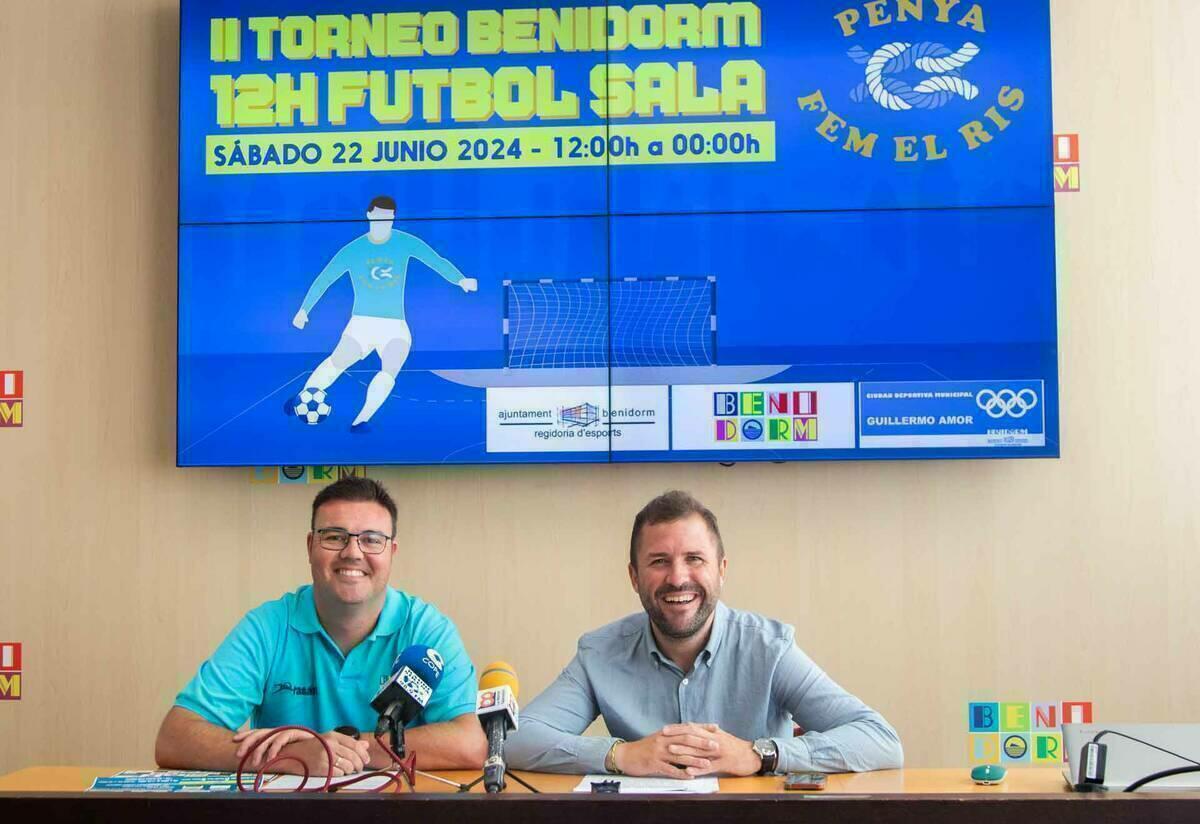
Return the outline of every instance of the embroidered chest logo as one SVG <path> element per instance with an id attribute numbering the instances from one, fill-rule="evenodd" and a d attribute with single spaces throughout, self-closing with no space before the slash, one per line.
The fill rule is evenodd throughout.
<path id="1" fill-rule="evenodd" d="M 284 692 L 287 692 L 297 696 L 312 696 L 316 695 L 317 691 L 315 686 L 296 686 L 286 681 L 276 682 L 273 687 L 272 695 L 277 695 Z"/>

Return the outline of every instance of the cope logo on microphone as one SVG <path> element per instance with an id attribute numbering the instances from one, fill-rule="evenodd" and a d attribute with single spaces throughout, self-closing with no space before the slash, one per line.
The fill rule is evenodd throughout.
<path id="1" fill-rule="evenodd" d="M 22 644 L 14 642 L 0 642 L 0 700 L 21 700 L 21 683 L 22 671 L 21 652 Z"/>
<path id="2" fill-rule="evenodd" d="M 444 669 L 444 660 L 438 651 L 432 648 L 428 648 L 424 657 L 423 662 L 439 673 L 442 673 Z"/>

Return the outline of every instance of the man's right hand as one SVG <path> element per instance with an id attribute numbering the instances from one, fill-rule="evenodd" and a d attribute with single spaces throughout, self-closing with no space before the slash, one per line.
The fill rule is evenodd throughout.
<path id="1" fill-rule="evenodd" d="M 292 323 L 294 327 L 302 331 L 308 322 L 308 315 L 306 311 L 300 308 L 294 317 Z"/>
<path id="2" fill-rule="evenodd" d="M 241 732 L 235 736 L 235 741 L 241 742 L 236 754 L 240 758 L 253 749 L 254 753 L 246 765 L 256 770 L 281 755 L 300 759 L 307 765 L 310 777 L 329 774 L 325 749 L 317 739 L 299 730 L 289 730 L 276 734 L 263 743 L 270 729 Z M 368 743 L 334 731 L 330 731 L 320 736 L 328 743 L 334 757 L 333 776 L 341 776 L 363 771 L 370 759 Z M 296 761 L 284 761 L 273 767 L 273 771 L 301 775 L 304 771 Z"/>
<path id="3" fill-rule="evenodd" d="M 687 728 L 691 725 L 670 725 L 638 741 L 618 744 L 614 757 L 617 768 L 623 773 L 632 776 L 658 776 L 681 779 L 688 779 L 711 772 L 710 756 L 715 755 L 713 742 L 708 738 L 696 734 Z"/>

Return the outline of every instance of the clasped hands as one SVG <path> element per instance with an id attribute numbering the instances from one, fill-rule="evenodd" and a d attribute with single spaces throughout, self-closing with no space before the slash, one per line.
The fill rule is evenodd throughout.
<path id="1" fill-rule="evenodd" d="M 291 756 L 302 760 L 308 768 L 310 776 L 332 775 L 337 777 L 361 772 L 369 766 L 370 754 L 368 743 L 332 730 L 322 735 L 334 757 L 333 768 L 330 772 L 325 749 L 320 741 L 304 731 L 294 729 L 284 730 L 272 736 L 276 728 L 262 728 L 235 733 L 233 740 L 239 745 L 235 756 L 240 759 L 253 752 L 245 765 L 246 769 L 257 770 L 280 755 Z M 304 772 L 295 761 L 282 761 L 272 769 L 277 772 L 299 774 Z"/>
<path id="2" fill-rule="evenodd" d="M 723 730 L 716 724 L 681 723 L 668 725 L 641 740 L 618 744 L 614 756 L 616 766 L 622 773 L 633 776 L 657 776 L 684 779 L 713 774 L 744 776 L 756 774 L 761 767 L 761 758 L 753 751 L 751 742 L 743 740 Z"/>

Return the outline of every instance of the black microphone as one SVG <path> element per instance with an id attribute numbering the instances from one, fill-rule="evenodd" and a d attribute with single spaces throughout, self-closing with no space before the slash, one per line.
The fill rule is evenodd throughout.
<path id="1" fill-rule="evenodd" d="M 504 789 L 506 766 L 503 750 L 508 731 L 517 729 L 519 712 L 516 700 L 519 686 L 517 678 L 510 665 L 501 661 L 496 661 L 486 667 L 480 680 L 476 712 L 486 733 L 488 742 L 488 757 L 484 764 L 484 785 L 487 793 L 498 793 Z"/>
<path id="2" fill-rule="evenodd" d="M 443 675 L 444 665 L 442 657 L 435 649 L 420 645 L 412 645 L 404 650 L 396 659 L 392 668 L 392 675 L 371 701 L 371 705 L 380 715 L 375 735 L 382 735 L 390 730 L 402 730 L 424 709 Z"/>

